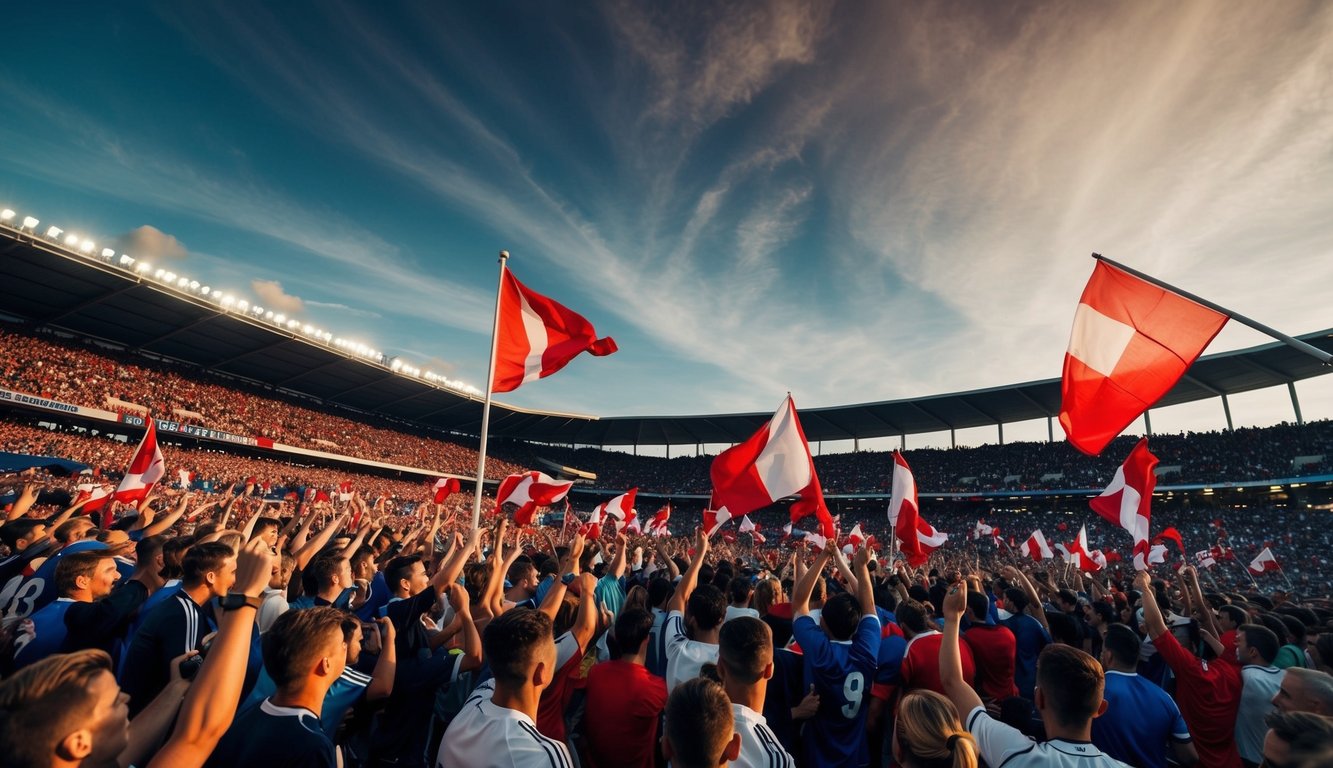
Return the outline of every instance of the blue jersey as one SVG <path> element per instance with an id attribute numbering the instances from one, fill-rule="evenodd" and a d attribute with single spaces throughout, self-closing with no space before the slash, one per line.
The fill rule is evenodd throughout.
<path id="1" fill-rule="evenodd" d="M 1007 627 L 1015 635 L 1016 649 L 1015 671 L 1014 677 L 1020 696 L 1032 700 L 1036 681 L 1036 668 L 1037 658 L 1043 648 L 1051 643 L 1051 636 L 1038 620 L 1030 615 L 1024 613 L 1010 615 L 1001 620 L 1001 625 Z"/>
<path id="2" fill-rule="evenodd" d="M 14 640 L 14 656 L 13 669 L 18 669 L 45 658 L 60 651 L 68 632 L 64 622 L 65 614 L 75 601 L 69 598 L 58 598 L 22 621 Z"/>
<path id="3" fill-rule="evenodd" d="M 15 592 L 6 614 L 9 618 L 27 618 L 59 597 L 54 578 L 56 566 L 61 558 L 66 554 L 107 548 L 104 543 L 93 540 L 81 540 L 69 544 L 46 559 L 33 575 L 21 583 Z"/>
<path id="4" fill-rule="evenodd" d="M 1176 703 L 1160 688 L 1142 676 L 1112 670 L 1106 673 L 1104 695 L 1107 705 L 1106 712 L 1092 721 L 1092 742 L 1106 754 L 1128 764 L 1148 768 L 1166 768 L 1168 742 L 1191 742 L 1191 736 Z"/>
<path id="5" fill-rule="evenodd" d="M 335 738 L 338 728 L 349 710 L 363 699 L 372 677 L 347 666 L 339 679 L 334 682 L 327 692 L 322 704 L 320 716 L 320 727 L 331 740 Z M 255 684 L 249 695 L 237 710 L 238 717 L 256 707 L 276 693 L 277 686 L 265 670 L 261 669 Z"/>
<path id="6" fill-rule="evenodd" d="M 392 595 L 389 590 L 383 572 L 377 572 L 371 582 L 369 595 L 365 603 L 355 611 L 358 618 L 364 622 L 369 622 L 379 615 L 379 609 L 386 604 Z"/>
<path id="7" fill-rule="evenodd" d="M 804 748 L 809 764 L 823 766 L 865 766 L 869 761 L 866 726 L 867 701 L 877 668 L 880 645 L 881 625 L 877 615 L 866 615 L 861 618 L 850 641 L 831 641 L 809 615 L 800 615 L 793 621 L 793 636 L 802 649 L 805 687 L 813 685 L 821 700 L 819 710 L 805 731 Z"/>

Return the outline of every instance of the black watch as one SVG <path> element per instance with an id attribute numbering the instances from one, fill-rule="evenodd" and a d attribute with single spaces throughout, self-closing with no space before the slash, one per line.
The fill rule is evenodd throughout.
<path id="1" fill-rule="evenodd" d="M 227 594 L 219 600 L 219 606 L 224 612 L 235 610 L 246 607 L 250 607 L 258 610 L 263 600 L 259 597 L 254 597 L 241 593 L 236 593 L 232 592 Z"/>

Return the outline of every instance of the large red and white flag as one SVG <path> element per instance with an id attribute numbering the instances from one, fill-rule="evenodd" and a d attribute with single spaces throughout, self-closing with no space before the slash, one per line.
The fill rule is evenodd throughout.
<path id="1" fill-rule="evenodd" d="M 141 501 L 150 493 L 153 486 L 164 477 L 166 471 L 164 458 L 157 441 L 155 421 L 152 417 L 146 419 L 147 429 L 131 460 L 125 475 L 113 495 L 114 500 L 129 503 Z"/>
<path id="2" fill-rule="evenodd" d="M 1268 572 L 1281 570 L 1278 562 L 1269 547 L 1265 547 L 1254 560 L 1248 566 L 1250 572 L 1257 575 Z"/>
<path id="3" fill-rule="evenodd" d="M 1034 531 L 1026 541 L 1021 545 L 1020 550 L 1024 556 L 1030 557 L 1035 561 L 1039 561 L 1052 559 L 1056 556 L 1054 552 L 1047 542 L 1042 531 L 1039 529 Z"/>
<path id="4" fill-rule="evenodd" d="M 916 539 L 922 553 L 920 562 L 925 562 L 930 553 L 942 546 L 949 538 L 949 534 L 937 530 L 921 517 L 917 516 Z M 915 566 L 920 564 L 909 559 L 909 564 Z"/>
<path id="5" fill-rule="evenodd" d="M 439 478 L 433 485 L 432 490 L 434 503 L 439 504 L 443 503 L 450 495 L 459 491 L 461 487 L 460 479 L 456 478 Z"/>
<path id="6" fill-rule="evenodd" d="M 1071 444 L 1088 455 L 1098 455 L 1116 436 L 1171 389 L 1226 323 L 1227 316 L 1131 275 L 1099 260 L 1078 304 L 1064 364 L 1060 421 Z"/>
<path id="7" fill-rule="evenodd" d="M 743 517 L 738 526 L 738 531 L 742 533 L 750 533 L 755 544 L 761 544 L 765 543 L 766 539 L 763 535 L 759 533 L 759 526 L 752 522 L 747 515 Z"/>
<path id="8" fill-rule="evenodd" d="M 614 521 L 615 529 L 618 533 L 635 520 L 637 513 L 634 507 L 637 491 L 636 487 L 598 506 L 595 511 L 604 519 L 609 518 Z"/>
<path id="9" fill-rule="evenodd" d="M 668 527 L 671 511 L 669 503 L 660 508 L 652 519 L 647 525 L 645 529 L 645 533 L 651 536 L 661 537 L 670 535 Z"/>
<path id="10" fill-rule="evenodd" d="M 108 484 L 81 483 L 77 485 L 74 503 L 86 502 L 81 510 L 85 513 L 96 511 L 102 508 L 115 490 L 115 486 Z"/>
<path id="11" fill-rule="evenodd" d="M 848 554 L 852 553 L 866 541 L 866 537 L 858 521 L 846 536 L 843 543 L 842 551 Z"/>
<path id="12" fill-rule="evenodd" d="M 751 438 L 725 451 L 714 459 L 710 471 L 713 488 L 712 505 L 715 510 L 728 510 L 731 516 L 743 515 L 768 506 L 784 498 L 795 495 L 799 499 L 791 506 L 790 519 L 795 522 L 812 513 L 819 521 L 821 534 L 827 537 L 834 536 L 832 519 L 823 499 L 821 488 L 793 400 L 789 395 L 768 423 L 760 428 Z"/>
<path id="13" fill-rule="evenodd" d="M 1108 487 L 1097 497 L 1089 501 L 1091 508 L 1103 518 L 1127 531 L 1133 540 L 1133 562 L 1136 570 L 1147 570 L 1150 547 L 1149 539 L 1151 498 L 1156 482 L 1154 469 L 1158 463 L 1157 457 L 1150 452 L 1146 436 L 1138 442 L 1125 461 L 1117 470 Z"/>
<path id="14" fill-rule="evenodd" d="M 499 300 L 495 368 L 491 392 L 511 392 L 521 385 L 550 375 L 560 370 L 580 353 L 587 352 L 595 356 L 606 356 L 618 350 L 615 341 L 609 337 L 598 339 L 593 325 L 583 317 L 560 304 L 523 286 L 509 270 L 504 269 Z"/>
<path id="15" fill-rule="evenodd" d="M 927 560 L 929 552 L 923 548 L 919 533 L 923 521 L 920 517 L 917 488 L 912 472 L 901 454 L 896 449 L 893 453 L 894 466 L 891 484 L 891 498 L 888 510 L 888 520 L 900 544 L 900 550 L 907 562 L 914 567 L 921 565 Z M 934 534 L 934 530 L 926 523 L 926 527 Z"/>
<path id="16" fill-rule="evenodd" d="M 519 507 L 515 512 L 514 517 L 515 524 L 521 526 L 530 525 L 537 508 L 551 505 L 564 499 L 573 485 L 573 481 L 558 481 L 539 471 L 531 471 L 524 473 L 507 476 L 501 483 L 497 491 L 497 511 L 505 504 L 513 504 Z"/>

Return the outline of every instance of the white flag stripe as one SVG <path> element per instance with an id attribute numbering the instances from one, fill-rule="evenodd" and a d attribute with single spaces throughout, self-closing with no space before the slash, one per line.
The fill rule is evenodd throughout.
<path id="1" fill-rule="evenodd" d="M 524 295 L 519 291 L 520 314 L 525 332 L 529 345 L 529 351 L 525 359 L 523 383 L 534 381 L 541 377 L 542 369 L 542 359 L 548 344 L 548 339 L 545 322 L 532 308 Z"/>
<path id="2" fill-rule="evenodd" d="M 1110 377 L 1121 357 L 1136 333 L 1133 327 L 1104 315 L 1086 304 L 1080 303 L 1077 308 L 1067 354 L 1080 360 L 1083 364 L 1106 377 Z"/>
<path id="3" fill-rule="evenodd" d="M 769 423 L 768 439 L 764 447 L 755 460 L 754 465 L 760 481 L 774 501 L 794 494 L 810 485 L 812 481 L 810 459 L 808 451 L 791 416 L 791 400 L 787 398 Z"/>

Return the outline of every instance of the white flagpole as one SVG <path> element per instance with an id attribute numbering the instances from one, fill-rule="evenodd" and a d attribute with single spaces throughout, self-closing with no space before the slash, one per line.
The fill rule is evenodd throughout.
<path id="1" fill-rule="evenodd" d="M 1333 365 L 1333 355 L 1309 344 L 1191 293 L 1182 290 L 1170 284 L 1098 254 L 1094 253 L 1093 258 L 1106 263 L 1118 269 L 1222 314 L 1230 318 L 1272 337 L 1298 350 L 1314 357 L 1327 365 Z"/>
<path id="2" fill-rule="evenodd" d="M 489 421 L 498 338 L 498 326 L 500 319 L 500 306 L 505 272 L 509 255 L 508 251 L 500 251 L 498 259 L 500 266 L 495 305 L 495 311 L 485 389 L 485 396 L 481 426 L 478 467 L 475 486 L 472 516 L 472 530 L 476 530 L 479 526 L 485 467 L 487 454 L 487 445 Z"/>

